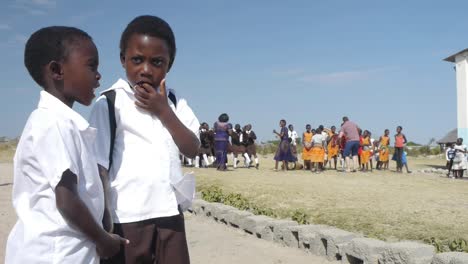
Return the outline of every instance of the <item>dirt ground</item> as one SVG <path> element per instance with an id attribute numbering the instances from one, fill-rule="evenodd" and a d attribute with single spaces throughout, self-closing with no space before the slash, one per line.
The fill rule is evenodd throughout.
<path id="1" fill-rule="evenodd" d="M 195 216 L 190 214 L 186 214 L 186 225 L 189 248 L 191 259 L 191 263 L 198 264 L 238 263 L 251 264 L 257 263 L 274 264 L 318 264 L 335 263 L 329 262 L 323 258 L 308 254 L 298 249 L 287 248 L 264 240 L 259 239 L 240 231 L 215 222 L 209 219 Z M 11 201 L 12 163 L 0 163 L 0 214 L 1 218 L 0 225 L 0 260 L 4 259 L 5 250 L 7 237 L 16 220 L 16 216 L 12 207 Z"/>
<path id="2" fill-rule="evenodd" d="M 307 214 L 309 222 L 334 226 L 342 229 L 389 241 L 406 240 L 421 240 L 433 237 L 440 239 L 468 238 L 468 180 L 455 180 L 439 174 L 416 172 L 422 168 L 440 168 L 445 164 L 445 160 L 434 158 L 409 158 L 409 167 L 414 172 L 410 174 L 404 173 L 400 174 L 395 172 L 395 162 L 390 162 L 390 171 L 382 171 L 346 173 L 329 170 L 319 174 L 308 171 L 273 171 L 274 165 L 272 155 L 260 158 L 260 170 L 240 168 L 221 173 L 212 168 L 204 169 L 185 168 L 196 173 L 198 187 L 214 185 L 221 187 L 225 193 L 239 193 L 258 206 L 272 209 L 282 217 L 289 217 L 294 209 L 301 209 Z"/>

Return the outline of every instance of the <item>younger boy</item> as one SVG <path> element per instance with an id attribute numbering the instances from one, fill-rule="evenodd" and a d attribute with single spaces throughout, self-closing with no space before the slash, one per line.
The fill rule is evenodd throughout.
<path id="1" fill-rule="evenodd" d="M 126 80 L 120 79 L 107 91 L 115 91 L 115 101 L 113 106 L 109 105 L 105 96 L 99 97 L 91 113 L 90 122 L 98 128 L 97 142 L 98 148 L 98 163 L 104 176 L 108 173 L 111 184 L 111 205 L 113 212 L 114 232 L 127 237 L 132 243 L 126 246 L 115 256 L 110 259 L 107 263 L 156 263 L 160 264 L 175 263 L 190 263 L 186 239 L 183 214 L 178 207 L 174 185 L 183 177 L 179 157 L 179 152 L 188 158 L 193 158 L 197 155 L 200 143 L 197 135 L 200 125 L 186 100 L 176 95 L 174 91 L 166 88 L 165 78 L 174 61 L 176 50 L 174 35 L 169 25 L 163 20 L 154 16 L 139 16 L 129 23 L 122 34 L 120 44 L 120 59 L 126 74 Z M 108 109 L 115 110 L 116 127 L 113 151 L 109 157 L 111 134 Z"/>
<path id="2" fill-rule="evenodd" d="M 26 44 L 24 58 L 25 65 L 32 78 L 44 89 L 40 94 L 38 108 L 32 112 L 22 133 L 14 159 L 13 205 L 19 218 L 8 238 L 5 263 L 99 263 L 99 257 L 109 257 L 118 251 L 121 243 L 128 243 L 128 241 L 107 232 L 101 227 L 104 211 L 104 196 L 103 187 L 96 165 L 94 147 L 95 129 L 89 126 L 88 122 L 72 109 L 74 101 L 84 105 L 90 105 L 101 77 L 98 71 L 98 52 L 90 36 L 77 28 L 56 26 L 41 29 L 32 34 Z"/>

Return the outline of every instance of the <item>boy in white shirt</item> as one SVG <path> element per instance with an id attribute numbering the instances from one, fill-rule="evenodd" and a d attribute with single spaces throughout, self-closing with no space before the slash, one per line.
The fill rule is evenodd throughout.
<path id="1" fill-rule="evenodd" d="M 99 176 L 96 164 L 94 146 L 95 129 L 89 126 L 88 122 L 71 109 L 75 101 L 88 106 L 94 97 L 94 91 L 99 85 L 100 74 L 97 70 L 98 64 L 98 52 L 90 36 L 77 28 L 55 26 L 40 29 L 31 35 L 25 46 L 25 65 L 33 79 L 44 89 L 41 93 L 38 108 L 32 112 L 25 126 L 14 157 L 13 203 L 18 219 L 8 238 L 5 263 L 99 263 L 99 255 L 104 258 L 114 254 L 120 249 L 120 244 L 129 242 L 116 235 L 108 233 L 101 227 L 104 211 L 104 199 L 103 184 Z"/>
<path id="2" fill-rule="evenodd" d="M 198 134 L 200 124 L 185 99 L 175 96 L 176 100 L 170 96 L 175 92 L 166 88 L 165 78 L 174 60 L 176 51 L 175 38 L 169 25 L 162 19 L 152 16 L 140 16 L 131 21 L 122 33 L 120 44 L 120 57 L 122 65 L 126 72 L 127 80 L 120 79 L 104 93 L 114 92 L 115 98 L 114 107 L 108 103 L 105 95 L 99 97 L 91 113 L 90 122 L 98 128 L 97 142 L 98 150 L 98 162 L 101 174 L 110 178 L 110 205 L 113 212 L 114 232 L 127 238 L 132 242 L 122 248 L 121 252 L 104 263 L 190 263 L 186 239 L 183 214 L 179 209 L 173 184 L 182 178 L 182 173 L 179 152 L 188 158 L 196 158 L 200 144 Z M 109 113 L 114 109 L 116 122 L 115 139 L 111 142 L 112 138 Z M 114 145 L 109 157 L 112 142 Z"/>

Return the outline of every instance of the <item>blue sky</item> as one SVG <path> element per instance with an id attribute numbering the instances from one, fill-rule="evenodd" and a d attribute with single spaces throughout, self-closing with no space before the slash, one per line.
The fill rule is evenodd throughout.
<path id="1" fill-rule="evenodd" d="M 228 112 L 233 123 L 251 124 L 262 141 L 273 139 L 272 129 L 278 129 L 278 121 L 283 118 L 294 125 L 299 134 L 309 122 L 314 128 L 321 124 L 326 126 L 339 125 L 344 114 L 365 129 L 372 130 L 374 138 L 380 136 L 387 127 L 393 132 L 397 125 L 402 125 L 409 140 L 425 144 L 432 137 L 439 138 L 456 126 L 456 86 L 454 66 L 442 59 L 468 47 L 467 1 L 235 1 L 212 0 L 200 1 L 131 1 L 112 1 L 2 0 L 0 12 L 0 73 L 3 91 L 0 101 L 0 135 L 11 137 L 19 136 L 30 112 L 36 107 L 40 89 L 32 80 L 23 65 L 24 44 L 31 33 L 44 26 L 59 25 L 75 26 L 88 32 L 94 39 L 100 53 L 101 91 L 124 75 L 118 56 L 118 45 L 121 32 L 134 17 L 144 14 L 157 15 L 166 20 L 174 30 L 178 49 L 174 65 L 166 81 L 188 100 L 200 120 L 212 124 L 222 112 Z M 87 118 L 90 108 L 77 105 L 73 107 Z"/>

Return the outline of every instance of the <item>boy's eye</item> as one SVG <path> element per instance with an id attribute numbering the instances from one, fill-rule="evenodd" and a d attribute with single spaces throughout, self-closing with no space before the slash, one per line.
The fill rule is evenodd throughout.
<path id="1" fill-rule="evenodd" d="M 162 58 L 155 58 L 152 60 L 152 64 L 158 67 L 160 67 L 164 65 L 165 64 L 165 60 Z"/>
<path id="2" fill-rule="evenodd" d="M 131 60 L 133 63 L 138 64 L 142 62 L 142 58 L 140 57 L 132 57 Z"/>
<path id="3" fill-rule="evenodd" d="M 92 71 L 97 71 L 98 65 L 97 63 L 90 63 L 89 66 L 90 67 Z"/>

